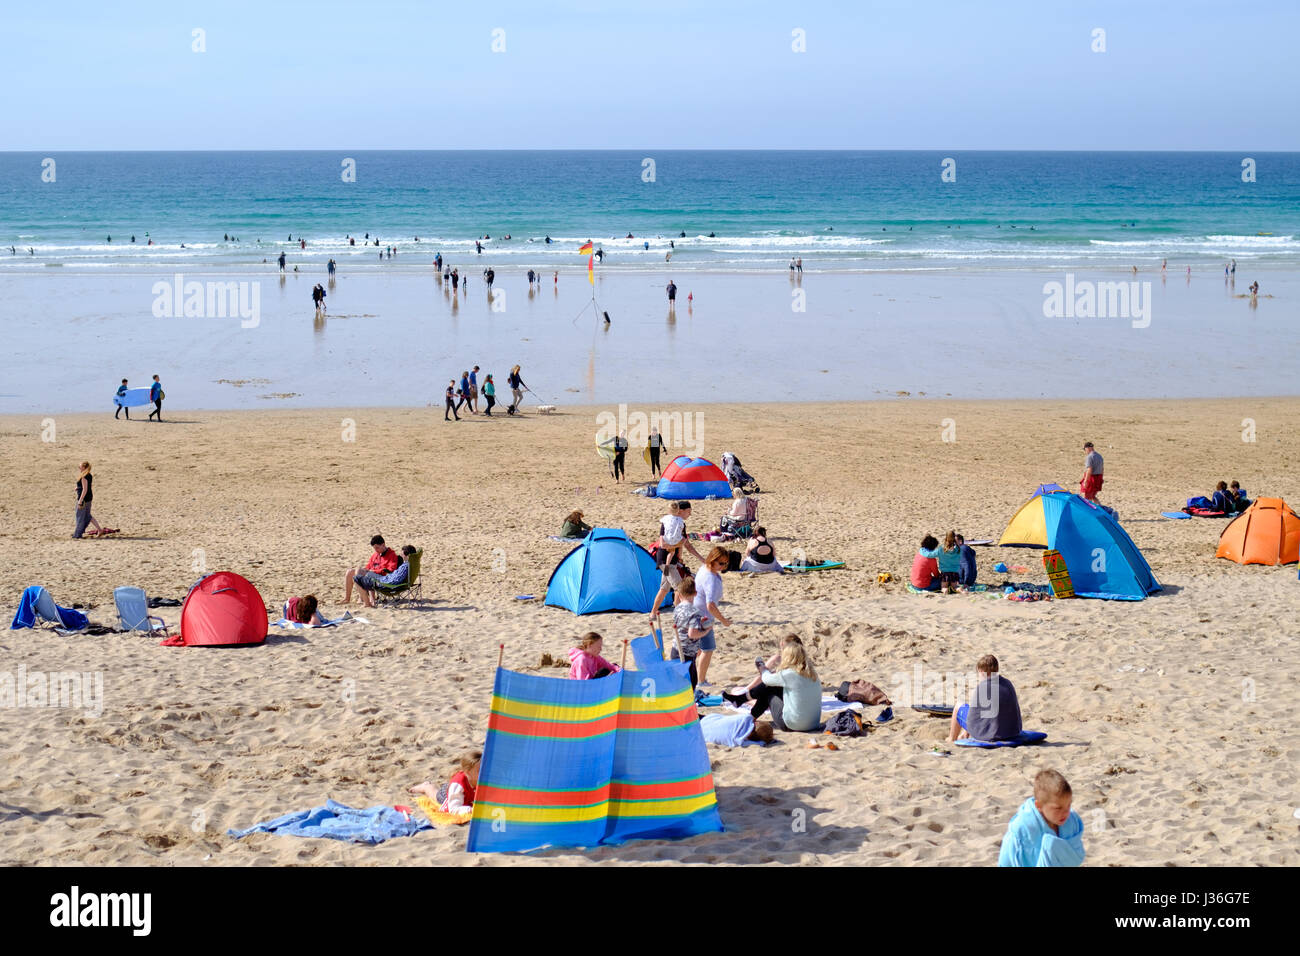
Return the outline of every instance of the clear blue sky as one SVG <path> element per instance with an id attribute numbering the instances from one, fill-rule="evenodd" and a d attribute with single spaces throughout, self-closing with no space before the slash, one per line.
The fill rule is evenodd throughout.
<path id="1" fill-rule="evenodd" d="M 543 0 L 457 4 L 426 0 L 141 2 L 33 4 L 7 0 L 0 15 L 0 63 L 4 63 L 0 149 L 543 148 L 687 148 L 1300 149 L 1300 3 L 1295 0 L 1131 0 L 1095 2 L 1064 0 L 805 0 Z M 1092 29 L 1106 29 L 1106 53 L 1092 53 Z M 192 53 L 192 29 L 206 30 L 206 53 Z M 790 49 L 795 28 L 806 30 L 806 53 Z M 492 52 L 493 29 L 505 30 L 505 53 Z"/>

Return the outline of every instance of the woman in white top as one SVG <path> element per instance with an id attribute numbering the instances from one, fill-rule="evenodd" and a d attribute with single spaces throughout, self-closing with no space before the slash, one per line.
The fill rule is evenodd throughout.
<path id="1" fill-rule="evenodd" d="M 750 714 L 757 720 L 765 710 L 770 710 L 774 725 L 781 731 L 812 731 L 821 725 L 821 683 L 799 637 L 792 634 L 783 638 L 777 670 L 773 671 L 761 660 L 756 662 L 759 672 L 758 678 L 743 695 L 724 693 L 723 698 L 738 706 L 742 706 L 751 700 L 755 702 Z"/>

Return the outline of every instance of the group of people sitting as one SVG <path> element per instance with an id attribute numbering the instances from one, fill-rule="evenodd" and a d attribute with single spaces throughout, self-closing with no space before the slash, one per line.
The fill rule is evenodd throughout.
<path id="1" fill-rule="evenodd" d="M 951 594 L 959 590 L 968 590 L 976 584 L 977 569 L 974 549 L 965 544 L 964 536 L 950 530 L 945 537 L 942 549 L 934 535 L 925 535 L 912 565 L 910 584 L 920 591 L 940 591 Z"/>
<path id="2" fill-rule="evenodd" d="M 1229 484 L 1219 480 L 1215 489 L 1210 495 L 1196 497 L 1189 499 L 1185 510 L 1193 508 L 1230 514 L 1242 513 L 1252 504 L 1236 479 Z"/>

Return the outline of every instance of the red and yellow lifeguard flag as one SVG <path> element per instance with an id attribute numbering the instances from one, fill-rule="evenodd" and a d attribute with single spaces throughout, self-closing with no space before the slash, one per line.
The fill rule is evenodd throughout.
<path id="1" fill-rule="evenodd" d="M 700 728 L 687 670 L 678 662 L 648 663 L 641 669 L 589 680 L 556 679 L 498 669 L 467 847 L 470 852 L 527 851 L 550 845 L 585 847 L 643 839 L 674 839 L 722 829 L 706 746 Z"/>
<path id="2" fill-rule="evenodd" d="M 588 273 L 589 283 L 594 286 L 594 257 L 589 256 L 588 265 Z"/>
<path id="3" fill-rule="evenodd" d="M 585 254 L 589 255 L 593 253 L 593 241 L 589 241 L 579 248 L 579 254 Z"/>

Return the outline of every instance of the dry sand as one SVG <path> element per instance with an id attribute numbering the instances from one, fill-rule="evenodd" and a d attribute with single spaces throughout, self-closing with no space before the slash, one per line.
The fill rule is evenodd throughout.
<path id="1" fill-rule="evenodd" d="M 720 630 L 713 681 L 741 680 L 786 631 L 803 634 L 826 685 L 861 676 L 894 691 L 898 674 L 968 672 L 979 655 L 994 652 L 1019 691 L 1026 726 L 1050 733 L 1045 747 L 931 755 L 947 724 L 909 711 L 836 752 L 806 749 L 807 735 L 785 734 L 772 749 L 711 750 L 725 832 L 685 841 L 533 854 L 528 861 L 993 864 L 1004 828 L 1043 765 L 1065 772 L 1086 825 L 1088 865 L 1297 863 L 1296 653 L 1300 595 L 1295 568 L 1242 567 L 1213 557 L 1221 520 L 1162 521 L 1157 516 L 1222 478 L 1300 504 L 1295 436 L 1300 433 L 1300 400 L 961 403 L 911 399 L 866 404 L 698 407 L 709 458 L 734 449 L 764 487 L 759 514 L 779 548 L 847 560 L 848 569 L 809 575 L 725 577 L 730 628 Z M 569 545 L 546 540 L 572 508 L 648 544 L 665 505 L 616 490 L 592 448 L 597 409 L 564 408 L 552 416 L 445 424 L 438 408 L 182 413 L 162 426 L 90 414 L 58 417 L 53 438 L 37 416 L 0 418 L 0 589 L 12 606 L 24 585 L 44 583 L 61 603 L 91 605 L 91 620 L 113 623 L 111 588 L 136 583 L 155 595 L 182 598 L 198 568 L 237 570 L 255 583 L 270 606 L 310 590 L 337 613 L 344 569 L 365 559 L 371 533 L 425 547 L 425 607 L 365 611 L 371 624 L 273 635 L 263 647 L 171 649 L 141 635 L 62 637 L 45 630 L 5 632 L 0 669 L 103 671 L 103 715 L 58 708 L 0 710 L 7 747 L 0 770 L 1 863 L 168 864 L 507 864 L 520 858 L 464 855 L 465 829 L 443 828 L 372 848 L 262 835 L 235 842 L 224 831 L 333 799 L 356 806 L 411 802 L 406 785 L 445 778 L 452 757 L 482 743 L 498 643 L 505 642 L 507 667 L 535 671 L 544 652 L 561 658 L 577 635 L 595 626 L 615 659 L 622 639 L 645 633 L 639 615 L 575 616 L 514 597 L 538 594 Z M 1076 487 L 1089 437 L 1107 459 L 1105 493 L 1167 590 L 1141 603 L 1082 601 L 1018 604 L 987 595 L 911 596 L 902 583 L 921 535 L 951 528 L 992 539 L 1040 481 Z M 94 462 L 97 518 L 124 531 L 116 539 L 70 541 L 77 463 Z M 1036 565 L 1023 579 L 1045 581 L 1034 552 L 981 549 L 981 581 L 997 559 Z M 699 503 L 691 531 L 717 519 L 723 503 Z M 1254 419 L 1258 440 L 1242 442 L 1242 419 Z M 342 441 L 343 418 L 355 419 L 355 442 Z M 954 419 L 957 441 L 943 442 L 943 419 Z M 649 478 L 634 455 L 632 479 Z"/>

